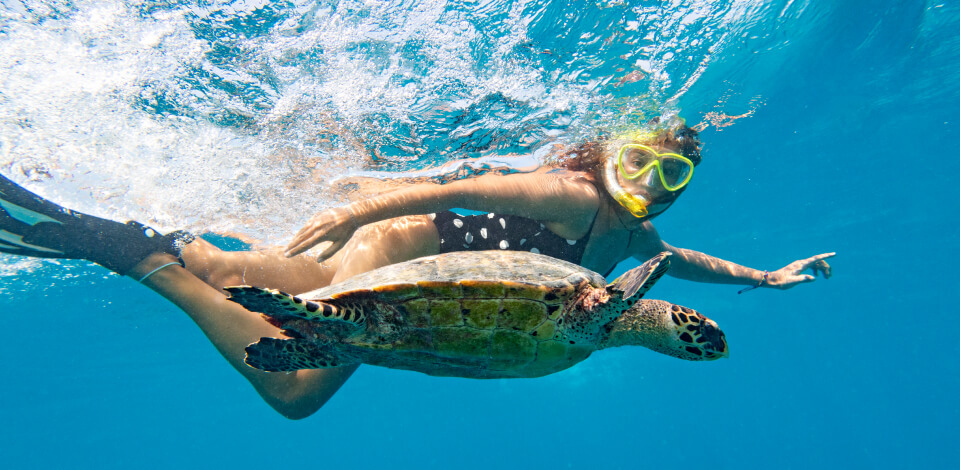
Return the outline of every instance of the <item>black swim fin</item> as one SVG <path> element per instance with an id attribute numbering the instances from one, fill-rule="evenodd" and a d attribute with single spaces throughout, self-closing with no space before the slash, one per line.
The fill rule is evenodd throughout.
<path id="1" fill-rule="evenodd" d="M 0 252 L 31 257 L 82 259 L 94 262 L 125 276 L 133 267 L 152 253 L 163 252 L 179 257 L 182 246 L 193 241 L 193 235 L 180 231 L 162 236 L 151 228 L 136 222 L 121 223 L 72 211 L 31 193 L 0 174 Z"/>

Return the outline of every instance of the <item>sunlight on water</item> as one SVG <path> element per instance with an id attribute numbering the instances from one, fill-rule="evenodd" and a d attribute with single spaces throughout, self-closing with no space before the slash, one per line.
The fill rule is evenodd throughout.
<path id="1" fill-rule="evenodd" d="M 6 2 L 0 14 L 0 67 L 7 72 L 0 80 L 0 170 L 48 198 L 101 216 L 145 221 L 165 230 L 180 228 L 232 232 L 271 242 L 283 241 L 309 214 L 344 200 L 323 184 L 350 171 L 409 171 L 462 158 L 530 153 L 596 136 L 599 129 L 610 131 L 635 127 L 654 117 L 676 115 L 676 103 L 728 48 L 746 38 L 774 47 L 783 39 L 750 37 L 750 27 L 804 11 L 799 2 L 640 2 L 599 2 L 587 9 L 549 1 L 284 2 L 88 2 Z"/>
<path id="2" fill-rule="evenodd" d="M 29 258 L 0 254 L 0 296 L 5 296 L 11 298 L 21 298 L 46 294 L 48 289 L 58 290 L 64 287 L 85 286 L 111 278 L 118 278 L 117 274 L 109 272 L 90 263 L 82 261 Z"/>

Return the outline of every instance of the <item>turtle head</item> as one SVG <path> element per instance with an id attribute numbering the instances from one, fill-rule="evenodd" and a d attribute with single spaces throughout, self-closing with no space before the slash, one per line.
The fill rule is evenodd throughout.
<path id="1" fill-rule="evenodd" d="M 649 300 L 645 299 L 638 302 L 616 319 L 605 325 L 599 349 L 628 345 L 639 345 L 670 356 L 692 361 L 711 360 L 727 357 L 729 352 L 725 336 L 716 323 L 703 315 L 691 309 L 660 300 Z"/>

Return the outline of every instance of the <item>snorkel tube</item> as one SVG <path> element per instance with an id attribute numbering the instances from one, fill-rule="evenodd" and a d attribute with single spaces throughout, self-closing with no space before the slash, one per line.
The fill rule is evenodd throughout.
<path id="1" fill-rule="evenodd" d="M 648 216 L 648 201 L 642 197 L 634 195 L 626 191 L 620 184 L 617 177 L 618 169 L 618 158 L 612 154 L 606 161 L 604 169 L 604 182 L 610 195 L 622 206 L 637 218 L 642 218 Z"/>

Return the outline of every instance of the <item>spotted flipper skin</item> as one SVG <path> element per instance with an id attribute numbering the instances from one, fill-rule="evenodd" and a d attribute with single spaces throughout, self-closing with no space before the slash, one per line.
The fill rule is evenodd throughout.
<path id="1" fill-rule="evenodd" d="M 246 364 L 257 369 L 269 372 L 281 372 L 305 369 L 320 369 L 337 367 L 357 363 L 357 361 L 344 357 L 328 345 L 319 345 L 310 341 L 298 339 L 283 340 L 274 338 L 265 337 L 245 348 L 246 356 L 244 360 Z"/>
<path id="2" fill-rule="evenodd" d="M 278 290 L 247 286 L 234 286 L 224 288 L 230 295 L 229 300 L 238 304 L 250 311 L 262 313 L 270 317 L 280 320 L 291 317 L 301 318 L 313 321 L 326 321 L 337 320 L 359 326 L 365 323 L 365 315 L 361 310 L 351 308 L 343 309 L 329 303 L 308 301 Z"/>
<path id="3" fill-rule="evenodd" d="M 628 271 L 608 285 L 605 290 L 598 289 L 589 295 L 581 295 L 575 308 L 566 312 L 559 333 L 563 339 L 571 344 L 595 343 L 601 326 L 618 317 L 645 295 L 656 281 L 664 275 L 669 266 L 669 252 L 662 252 L 638 267 Z"/>

